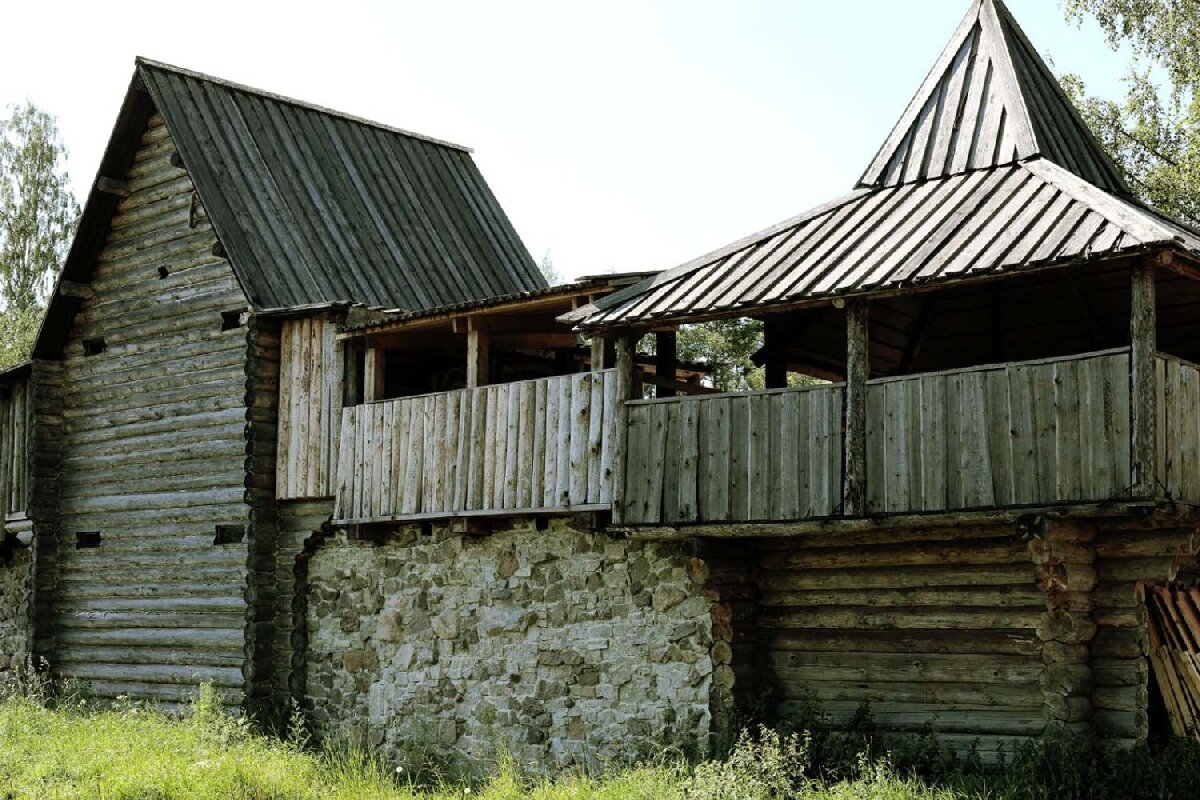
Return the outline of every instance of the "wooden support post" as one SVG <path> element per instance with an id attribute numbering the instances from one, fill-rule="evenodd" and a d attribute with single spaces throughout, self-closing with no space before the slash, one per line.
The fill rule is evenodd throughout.
<path id="1" fill-rule="evenodd" d="M 1153 265 L 1146 260 L 1137 264 L 1132 270 L 1130 331 L 1131 335 L 1131 466 L 1133 497 L 1146 498 L 1156 494 L 1156 394 L 1155 364 L 1157 355 L 1155 281 Z"/>
<path id="2" fill-rule="evenodd" d="M 490 362 L 490 341 L 489 332 L 481 327 L 475 320 L 469 320 L 467 336 L 467 388 L 475 388 L 487 384 L 489 380 Z"/>
<path id="3" fill-rule="evenodd" d="M 599 336 L 595 336 L 590 340 L 591 352 L 591 369 L 594 373 L 606 369 L 606 340 Z"/>
<path id="4" fill-rule="evenodd" d="M 675 330 L 660 332 L 656 334 L 656 377 L 674 381 L 677 373 L 677 335 Z M 656 393 L 658 397 L 674 397 L 677 393 L 672 386 L 659 383 L 656 387 Z"/>
<path id="5" fill-rule="evenodd" d="M 640 395 L 640 381 L 635 378 L 635 352 L 637 339 L 633 335 L 621 334 L 616 337 L 615 345 L 616 388 L 617 406 L 613 411 L 616 418 L 614 422 L 615 439 L 612 444 L 613 451 L 612 460 L 613 465 L 612 490 L 612 516 L 614 523 L 624 522 L 625 514 L 624 503 L 627 467 L 626 462 L 628 435 L 628 412 L 625 402 Z"/>
<path id="6" fill-rule="evenodd" d="M 787 388 L 787 364 L 784 351 L 785 345 L 785 332 L 779 322 L 768 320 L 764 322 L 764 352 L 765 360 L 764 367 L 766 388 L 770 389 Z"/>
<path id="7" fill-rule="evenodd" d="M 376 402 L 384 398 L 384 372 L 385 354 L 383 350 L 371 345 L 366 351 L 364 371 L 364 402 L 369 403 Z"/>
<path id="8" fill-rule="evenodd" d="M 857 516 L 865 513 L 866 487 L 866 398 L 869 373 L 869 343 L 868 308 L 865 300 L 851 300 L 846 305 L 847 337 L 847 351 L 845 401 L 845 457 L 843 503 L 844 515 Z"/>

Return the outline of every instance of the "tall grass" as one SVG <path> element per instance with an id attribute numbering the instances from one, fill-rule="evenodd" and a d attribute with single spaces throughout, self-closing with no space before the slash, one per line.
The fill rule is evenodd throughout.
<path id="1" fill-rule="evenodd" d="M 743 733 L 729 753 L 721 759 L 691 764 L 672 757 L 602 775 L 564 774 L 552 779 L 527 775 L 509 756 L 501 755 L 487 779 L 471 785 L 416 780 L 353 745 L 315 747 L 309 740 L 301 716 L 294 714 L 281 737 L 262 735 L 250 722 L 227 715 L 212 688 L 201 688 L 186 716 L 167 716 L 131 702 L 104 709 L 37 689 L 0 701 L 0 798 L 127 798 L 134 799 L 198 798 L 262 800 L 380 798 L 384 800 L 626 800 L 771 800 L 778 797 L 805 800 L 1020 800 L 1196 797 L 1200 792 L 1200 748 L 1184 741 L 1126 750 L 1090 740 L 1051 736 L 1013 754 L 1001 770 L 985 770 L 978 763 L 949 754 L 932 735 L 888 740 L 875 736 L 865 710 L 857 729 L 836 733 L 816 722 L 798 730 L 761 728 Z"/>

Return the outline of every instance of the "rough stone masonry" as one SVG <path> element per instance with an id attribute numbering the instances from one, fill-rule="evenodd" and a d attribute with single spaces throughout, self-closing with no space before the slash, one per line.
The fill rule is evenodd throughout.
<path id="1" fill-rule="evenodd" d="M 711 601 L 705 597 L 703 563 L 688 557 L 679 544 L 629 542 L 571 528 L 565 520 L 553 520 L 544 531 L 528 520 L 485 537 L 458 536 L 439 526 L 423 536 L 420 527 L 401 528 L 377 545 L 334 535 L 314 554 L 309 565 L 307 687 L 313 717 L 321 734 L 361 738 L 400 764 L 430 754 L 476 762 L 492 759 L 502 745 L 524 764 L 601 763 L 672 744 L 705 749 L 709 734 L 713 643 Z"/>

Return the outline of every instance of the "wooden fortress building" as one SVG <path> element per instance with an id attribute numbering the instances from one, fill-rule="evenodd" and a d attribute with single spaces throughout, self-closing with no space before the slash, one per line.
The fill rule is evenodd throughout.
<path id="1" fill-rule="evenodd" d="M 596 278 L 548 288 L 464 148 L 140 59 L 30 362 L 0 375 L 0 669 L 37 658 L 99 699 L 127 695 L 171 706 L 208 680 L 237 708 L 268 715 L 299 701 L 323 733 L 353 734 L 399 759 L 416 746 L 482 759 L 499 740 L 523 760 L 564 763 L 626 756 L 670 741 L 703 747 L 763 703 L 782 712 L 815 698 L 835 722 L 867 702 L 881 730 L 935 729 L 950 743 L 990 757 L 1059 725 L 1136 742 L 1156 728 L 1194 734 L 1200 694 L 1187 670 L 1199 626 L 1195 585 L 1200 473 L 1200 234 L 1140 203 L 1000 0 L 976 0 L 902 118 L 849 194 L 664 273 Z M 678 327 L 731 317 L 762 320 L 766 390 L 723 395 L 675 353 Z"/>

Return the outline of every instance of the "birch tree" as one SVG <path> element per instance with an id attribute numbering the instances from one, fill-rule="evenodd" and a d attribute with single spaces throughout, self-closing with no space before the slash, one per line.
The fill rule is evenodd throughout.
<path id="1" fill-rule="evenodd" d="M 30 103 L 9 108 L 7 115 L 0 120 L 0 368 L 19 362 L 29 356 L 54 277 L 66 254 L 79 216 L 78 206 L 69 189 L 65 147 L 60 139 L 55 118 Z"/>

